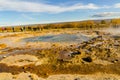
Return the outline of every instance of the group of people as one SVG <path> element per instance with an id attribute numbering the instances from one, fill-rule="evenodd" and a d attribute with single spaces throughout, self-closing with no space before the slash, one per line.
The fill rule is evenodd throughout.
<path id="1" fill-rule="evenodd" d="M 38 27 L 33 27 L 27 26 L 29 27 L 22 26 L 24 27 L 20 27 L 19 30 L 20 31 L 22 32 L 27 30 L 30 31 L 35 31 L 42 30 L 42 28 Z M 14 27 L 12 27 L 9 29 L 6 27 L 2 27 L 2 32 L 6 32 L 4 31 L 8 32 L 10 29 L 10 31 L 14 32 L 19 31 Z"/>

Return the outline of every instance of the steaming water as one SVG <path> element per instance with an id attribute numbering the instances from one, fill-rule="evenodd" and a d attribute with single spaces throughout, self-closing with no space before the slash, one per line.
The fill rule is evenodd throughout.
<path id="1" fill-rule="evenodd" d="M 116 35 L 120 34 L 120 27 L 116 28 L 110 28 L 103 30 L 106 32 L 108 32 L 114 35 Z"/>
<path id="2" fill-rule="evenodd" d="M 112 35 L 112 37 L 116 38 L 120 38 L 120 27 L 116 28 L 111 28 L 113 27 L 109 28 L 102 31 L 112 34 L 110 35 Z"/>
<path id="3" fill-rule="evenodd" d="M 41 36 L 28 38 L 22 39 L 26 42 L 37 42 L 39 41 L 44 42 L 76 42 L 80 43 L 84 41 L 87 41 L 91 39 L 91 37 L 89 37 L 86 35 L 80 34 L 82 33 L 79 33 L 75 34 L 65 34 L 51 35 Z"/>

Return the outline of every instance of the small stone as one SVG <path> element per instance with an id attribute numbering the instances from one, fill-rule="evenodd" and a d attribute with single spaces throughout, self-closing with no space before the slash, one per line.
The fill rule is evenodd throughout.
<path id="1" fill-rule="evenodd" d="M 115 60 L 111 62 L 116 63 L 119 62 L 117 61 L 119 60 Z"/>
<path id="2" fill-rule="evenodd" d="M 13 79 L 16 79 L 18 77 L 14 76 L 13 75 Z"/>
<path id="3" fill-rule="evenodd" d="M 30 74 L 28 77 L 32 77 Z"/>
<path id="4" fill-rule="evenodd" d="M 6 58 L 8 56 L 3 56 L 3 58 Z"/>
<path id="5" fill-rule="evenodd" d="M 85 58 L 81 58 L 85 61 L 88 62 L 92 62 L 92 58 L 91 57 L 87 57 Z"/>
<path id="6" fill-rule="evenodd" d="M 80 80 L 80 78 L 76 78 L 73 80 Z"/>

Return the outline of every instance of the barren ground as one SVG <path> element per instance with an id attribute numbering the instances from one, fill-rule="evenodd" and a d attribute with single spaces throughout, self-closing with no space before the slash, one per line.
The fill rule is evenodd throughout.
<path id="1" fill-rule="evenodd" d="M 114 35 L 109 32 L 109 33 L 105 31 L 84 31 L 69 29 L 65 29 L 67 30 L 47 30 L 40 32 L 22 32 L 8 33 L 1 33 L 0 40 L 0 80 L 120 80 L 120 38 L 116 37 L 112 36 Z M 84 41 L 81 43 L 70 43 L 65 43 L 53 42 L 55 43 L 49 42 L 26 42 L 22 41 L 22 39 L 31 37 L 42 36 L 52 34 L 62 34 L 65 33 L 72 34 L 77 33 L 81 33 L 86 35 L 90 37 L 92 37 L 92 39 L 88 41 Z"/>

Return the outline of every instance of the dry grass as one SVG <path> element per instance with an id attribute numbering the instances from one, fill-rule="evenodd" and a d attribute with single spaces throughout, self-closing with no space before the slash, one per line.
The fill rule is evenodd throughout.
<path id="1" fill-rule="evenodd" d="M 0 49 L 6 48 L 8 46 L 5 44 L 0 44 Z"/>

